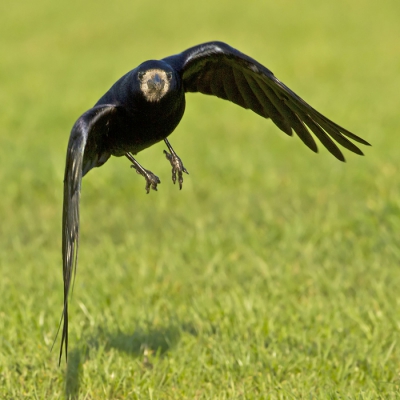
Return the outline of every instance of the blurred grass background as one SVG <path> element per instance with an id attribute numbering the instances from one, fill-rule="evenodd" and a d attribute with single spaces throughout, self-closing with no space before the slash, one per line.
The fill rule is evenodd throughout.
<path id="1" fill-rule="evenodd" d="M 0 397 L 49 399 L 268 398 L 398 398 L 400 385 L 399 242 L 400 218 L 399 117 L 400 67 L 400 3 L 394 0 L 306 1 L 261 2 L 234 0 L 192 2 L 168 1 L 37 1 L 3 2 L 0 6 L 0 238 Z M 145 196 L 143 179 L 130 170 L 128 160 L 114 158 L 85 177 L 82 191 L 80 259 L 71 307 L 69 364 L 57 367 L 58 345 L 50 352 L 62 308 L 61 225 L 62 185 L 66 147 L 72 124 L 123 74 L 147 59 L 164 57 L 209 40 L 223 40 L 261 62 L 316 109 L 373 144 L 362 158 L 346 152 L 348 162 L 342 165 L 323 149 L 315 156 L 296 138 L 288 138 L 270 122 L 224 101 L 189 93 L 185 117 L 170 139 L 190 173 L 181 192 L 170 182 L 170 167 L 159 144 L 138 155 L 138 160 L 162 179 L 158 191 Z"/>

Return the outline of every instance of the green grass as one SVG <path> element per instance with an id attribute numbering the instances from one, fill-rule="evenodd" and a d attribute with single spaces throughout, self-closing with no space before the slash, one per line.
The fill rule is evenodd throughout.
<path id="1" fill-rule="evenodd" d="M 59 2 L 43 0 L 4 3 L 0 7 L 0 238 L 0 398 L 75 399 L 326 399 L 353 399 L 400 398 L 400 166 L 399 103 L 400 81 L 400 3 L 396 0 L 272 2 L 227 1 L 115 1 Z M 61 245 L 62 182 L 66 147 L 71 126 L 120 76 L 146 59 L 165 57 L 202 41 L 221 39 L 262 62 L 289 86 L 320 111 L 373 144 L 362 158 L 346 152 L 347 164 L 341 164 L 323 150 L 315 156 L 296 138 L 289 138 L 268 121 L 228 103 L 201 95 L 189 95 L 185 118 L 170 139 L 190 173 L 181 192 L 172 183 L 162 143 L 138 155 L 138 161 L 161 177 L 160 191 L 145 195 L 143 179 L 130 169 L 127 160 L 115 158 L 83 179 L 80 258 L 71 306 L 69 364 L 58 367 L 58 345 L 50 352 L 62 308 Z"/>

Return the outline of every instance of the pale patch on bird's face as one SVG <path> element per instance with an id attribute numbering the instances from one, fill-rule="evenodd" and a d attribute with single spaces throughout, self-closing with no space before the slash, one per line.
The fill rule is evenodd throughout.
<path id="1" fill-rule="evenodd" d="M 172 78 L 172 73 L 159 69 L 150 69 L 146 71 L 138 73 L 138 78 L 140 82 L 140 88 L 143 94 L 147 101 L 152 102 L 158 102 L 168 91 L 170 86 L 170 82 Z"/>

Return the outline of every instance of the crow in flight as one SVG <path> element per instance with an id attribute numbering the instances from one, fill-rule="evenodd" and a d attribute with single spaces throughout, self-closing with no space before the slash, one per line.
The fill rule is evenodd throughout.
<path id="1" fill-rule="evenodd" d="M 127 157 L 136 171 L 145 178 L 147 194 L 151 189 L 156 190 L 160 180 L 156 175 L 142 167 L 133 156 L 163 139 L 169 151 L 163 151 L 172 166 L 172 179 L 175 184 L 177 179 L 182 189 L 183 173 L 189 173 L 167 139 L 179 123 L 185 111 L 185 92 L 198 92 L 219 97 L 251 110 L 265 118 L 270 118 L 282 131 L 291 136 L 293 130 L 312 151 L 317 152 L 317 146 L 310 130 L 338 160 L 344 161 L 344 157 L 334 141 L 356 154 L 362 155 L 361 150 L 348 139 L 367 145 L 369 143 L 333 122 L 314 109 L 274 76 L 272 72 L 253 59 L 222 42 L 210 42 L 192 47 L 181 53 L 158 60 L 146 61 L 119 79 L 98 102 L 75 122 L 70 135 L 66 158 L 62 226 L 62 249 L 64 289 L 63 324 L 59 363 L 62 355 L 64 345 L 67 358 L 68 340 L 68 298 L 72 274 L 76 271 L 79 236 L 79 206 L 82 177 L 91 169 L 103 165 L 111 155 Z"/>

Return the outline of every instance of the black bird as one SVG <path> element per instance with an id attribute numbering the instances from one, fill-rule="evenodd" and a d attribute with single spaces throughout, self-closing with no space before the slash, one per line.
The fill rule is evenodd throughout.
<path id="1" fill-rule="evenodd" d="M 210 42 L 192 47 L 181 53 L 159 60 L 146 61 L 119 79 L 98 102 L 75 122 L 69 140 L 66 159 L 62 227 L 62 248 L 64 291 L 63 326 L 60 353 L 60 363 L 64 346 L 67 359 L 68 341 L 68 298 L 72 273 L 76 271 L 79 236 L 79 206 L 82 177 L 91 169 L 103 165 L 111 155 L 128 157 L 134 169 L 145 178 L 147 194 L 151 189 L 156 190 L 160 181 L 158 177 L 141 166 L 132 156 L 163 139 L 169 150 L 164 152 L 172 167 L 172 179 L 174 183 L 178 180 L 181 189 L 183 181 L 183 173 L 188 173 L 167 139 L 179 123 L 185 111 L 185 92 L 198 92 L 219 97 L 251 110 L 265 118 L 270 118 L 282 131 L 291 136 L 293 130 L 312 151 L 317 152 L 317 146 L 310 130 L 338 160 L 344 161 L 344 157 L 334 141 L 360 156 L 364 153 L 348 139 L 367 145 L 366 141 L 331 121 L 314 109 L 274 76 L 272 72 L 253 59 L 222 42 Z"/>

